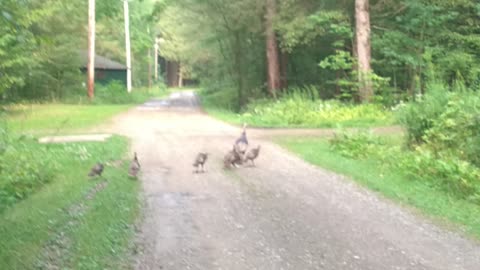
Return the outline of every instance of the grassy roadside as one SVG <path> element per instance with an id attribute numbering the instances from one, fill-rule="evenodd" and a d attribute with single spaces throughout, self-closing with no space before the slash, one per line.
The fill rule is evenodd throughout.
<path id="1" fill-rule="evenodd" d="M 330 119 L 326 119 L 322 122 L 312 123 L 284 124 L 286 122 L 281 119 L 275 119 L 275 116 L 256 116 L 248 113 L 242 114 L 227 110 L 214 107 L 204 106 L 205 111 L 211 116 L 227 123 L 235 125 L 241 125 L 246 122 L 250 127 L 265 128 L 325 128 L 346 127 L 362 128 L 380 126 L 390 126 L 395 124 L 392 118 L 379 119 L 369 118 L 358 118 L 350 120 L 338 121 L 334 118 Z"/>
<path id="2" fill-rule="evenodd" d="M 413 181 L 399 171 L 391 171 L 384 168 L 380 162 L 372 159 L 366 160 L 355 160 L 347 158 L 332 150 L 329 145 L 327 140 L 315 138 L 286 138 L 277 140 L 277 143 L 311 163 L 341 174 L 347 175 L 357 182 L 369 188 L 382 194 L 386 197 L 407 205 L 413 206 L 429 216 L 437 219 L 446 226 L 453 225 L 460 226 L 466 233 L 480 239 L 480 207 L 470 202 L 463 200 L 454 198 L 444 193 L 439 191 L 427 183 L 419 181 Z"/>
<path id="3" fill-rule="evenodd" d="M 43 145 L 39 144 L 31 136 L 21 137 L 20 133 L 29 133 L 35 136 L 58 131 L 63 134 L 80 131 L 103 122 L 133 105 L 77 105 L 55 104 L 36 104 L 24 106 L 9 106 L 6 115 L 7 130 L 0 126 L 0 165 L 0 228 L 0 269 L 129 269 L 129 245 L 134 233 L 133 226 L 139 211 L 139 182 L 130 180 L 127 175 L 128 164 L 120 160 L 130 159 L 128 152 L 129 141 L 125 138 L 116 135 L 105 142 L 74 143 Z M 103 179 L 90 179 L 86 176 L 92 165 L 99 161 L 107 164 Z"/>
<path id="4" fill-rule="evenodd" d="M 34 104 L 30 105 L 16 105 L 8 107 L 6 121 L 10 130 L 16 133 L 32 133 L 36 134 L 54 132 L 59 129 L 62 132 L 70 132 L 79 131 L 85 128 L 104 122 L 115 115 L 133 106 L 131 105 L 78 105 L 56 104 Z"/>
<path id="5" fill-rule="evenodd" d="M 133 233 L 132 225 L 138 213 L 138 182 L 128 179 L 125 165 L 117 167 L 108 165 L 105 170 L 105 179 L 89 180 L 86 175 L 90 168 L 97 160 L 112 161 L 124 157 L 128 146 L 127 140 L 120 137 L 115 137 L 104 143 L 81 143 L 50 145 L 49 153 L 56 156 L 56 167 L 58 172 L 51 182 L 27 198 L 19 202 L 0 214 L 0 269 L 34 269 L 49 266 L 55 266 L 61 269 L 120 269 L 124 264 L 127 243 Z"/>
<path id="6" fill-rule="evenodd" d="M 276 100 L 264 98 L 255 99 L 242 108 L 240 112 L 236 112 L 238 105 L 235 101 L 237 97 L 232 91 L 224 91 L 210 92 L 204 89 L 201 89 L 197 91 L 201 99 L 202 106 L 207 113 L 216 118 L 228 123 L 236 125 L 247 123 L 250 127 L 269 128 L 329 128 L 341 126 L 344 127 L 360 127 L 389 126 L 395 124 L 395 122 L 392 112 L 377 104 L 355 104 L 343 103 L 336 100 L 322 100 L 298 89 L 283 95 Z"/>

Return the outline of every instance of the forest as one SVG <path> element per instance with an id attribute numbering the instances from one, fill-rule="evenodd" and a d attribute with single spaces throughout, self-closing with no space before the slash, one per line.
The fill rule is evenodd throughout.
<path id="1" fill-rule="evenodd" d="M 140 184 L 126 177 L 124 162 L 135 140 L 117 135 L 102 143 L 93 142 L 47 145 L 37 143 L 41 136 L 86 133 L 113 126 L 112 119 L 149 100 L 166 100 L 171 92 L 193 91 L 200 101 L 201 111 L 192 122 L 213 118 L 221 120 L 233 128 L 248 125 L 247 132 L 289 134 L 265 139 L 266 149 L 275 149 L 270 144 L 278 145 L 310 163 L 346 176 L 391 200 L 415 207 L 430 216 L 453 223 L 475 238 L 480 237 L 480 36 L 480 0 L 128 0 L 133 90 L 129 93 L 121 75 L 106 83 L 98 75 L 93 98 L 87 96 L 86 52 L 89 29 L 89 0 L 0 0 L 0 236 L 0 246 L 9 246 L 13 249 L 0 249 L 0 269 L 48 269 L 49 263 L 71 269 L 128 269 L 127 247 L 134 233 L 134 224 L 140 213 Z M 126 70 L 125 0 L 97 0 L 95 4 L 95 54 Z M 104 158 L 109 185 L 84 179 L 92 164 Z M 59 232 L 68 234 L 69 248 L 62 248 Z M 180 151 L 167 145 L 162 155 L 178 155 Z M 118 206 L 126 210 L 120 215 L 112 216 Z M 29 234 L 33 220 L 38 233 Z M 222 172 L 218 175 L 230 180 L 232 174 Z M 212 141 L 199 135 L 191 140 Z M 151 137 L 174 130 L 166 128 Z M 281 159 L 288 155 L 282 152 L 273 158 Z M 98 193 L 100 199 L 85 199 Z M 167 140 L 180 140 L 173 134 Z M 99 234 L 108 236 L 96 242 Z M 201 134 L 214 134 L 212 129 Z M 127 129 L 137 131 L 133 125 Z"/>
<path id="2" fill-rule="evenodd" d="M 237 111 L 258 98 L 277 98 L 293 89 L 313 88 L 316 96 L 323 99 L 338 99 L 345 102 L 375 102 L 390 108 L 401 101 L 409 101 L 425 93 L 430 82 L 439 82 L 449 87 L 460 84 L 472 89 L 478 87 L 479 72 L 478 55 L 480 44 L 478 18 L 480 11 L 480 4 L 475 1 L 462 0 L 348 1 L 311 1 L 305 0 L 263 1 L 243 0 L 239 1 L 207 0 L 201 1 L 191 0 L 169 1 L 138 0 L 130 3 L 130 11 L 134 85 L 139 87 L 148 85 L 154 41 L 158 40 L 160 56 L 168 61 L 178 63 L 178 72 L 182 78 L 194 80 L 209 92 L 221 92 Z M 82 83 L 85 78 L 79 74 L 79 50 L 86 50 L 87 22 L 87 1 L 68 1 L 2 0 L 0 56 L 1 88 L 4 102 L 28 99 L 50 99 L 83 94 Z M 96 13 L 97 53 L 121 62 L 125 57 L 122 1 L 106 0 L 97 2 Z M 354 19 L 362 12 L 370 16 L 366 26 Z M 365 40 L 358 44 L 357 37 L 364 26 L 368 32 Z M 365 76 L 367 87 L 360 87 L 359 79 L 362 72 Z"/>

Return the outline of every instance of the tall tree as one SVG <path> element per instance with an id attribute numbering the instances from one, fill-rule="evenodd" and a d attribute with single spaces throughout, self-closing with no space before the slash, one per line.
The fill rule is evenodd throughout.
<path id="1" fill-rule="evenodd" d="M 370 25 L 369 2 L 368 0 L 355 0 L 356 38 L 356 49 L 358 60 L 359 95 L 361 102 L 369 102 L 373 96 L 373 90 L 370 75 L 371 71 L 371 67 L 370 63 L 371 59 L 370 32 Z"/>
<path id="2" fill-rule="evenodd" d="M 273 97 L 276 97 L 276 91 L 281 88 L 280 72 L 279 57 L 278 46 L 274 28 L 274 20 L 276 13 L 276 0 L 266 0 L 265 11 L 266 11 L 265 18 L 265 28 L 266 44 L 267 66 L 267 75 L 268 89 L 270 93 Z"/>

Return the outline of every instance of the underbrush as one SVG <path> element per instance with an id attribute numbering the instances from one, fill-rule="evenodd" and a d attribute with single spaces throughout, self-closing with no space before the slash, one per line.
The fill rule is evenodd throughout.
<path id="1" fill-rule="evenodd" d="M 230 102 L 231 94 L 226 94 L 232 91 L 217 92 L 202 99 L 204 106 L 208 112 L 222 120 L 236 124 L 245 122 L 253 126 L 262 127 L 332 127 L 341 126 L 362 127 L 393 124 L 392 117 L 390 112 L 375 104 L 363 104 L 359 105 L 355 104 L 344 103 L 334 100 L 327 101 L 319 99 L 316 89 L 308 88 L 303 89 L 292 89 L 289 94 L 285 94 L 277 100 L 266 99 L 262 99 L 251 101 L 240 113 L 236 113 L 231 110 L 233 104 Z"/>
<path id="2" fill-rule="evenodd" d="M 0 128 L 0 213 L 8 207 L 21 200 L 33 193 L 51 180 L 56 170 L 57 161 L 46 148 L 41 146 L 30 138 L 22 137 L 15 137 L 11 134 L 8 134 L 5 128 Z"/>
<path id="3" fill-rule="evenodd" d="M 86 91 L 71 95 L 57 101 L 69 104 L 95 104 L 99 105 L 104 104 L 139 104 L 144 102 L 153 97 L 161 96 L 167 94 L 167 88 L 165 85 L 161 84 L 151 88 L 134 88 L 129 94 L 124 84 L 118 81 L 114 81 L 106 85 L 99 84 L 95 86 L 94 98 L 91 102 L 86 95 Z"/>
<path id="4" fill-rule="evenodd" d="M 365 132 L 355 133 L 346 133 L 344 132 L 336 135 L 330 142 L 332 149 L 345 157 L 362 160 L 368 159 L 374 160 L 389 170 L 394 170 L 401 173 L 411 181 L 420 181 L 426 183 L 436 189 L 456 198 L 464 200 L 480 205 L 480 169 L 470 163 L 453 156 L 445 156 L 441 157 L 436 155 L 427 148 L 423 147 L 418 147 L 412 150 L 404 148 L 400 145 L 393 145 L 385 143 L 384 139 Z"/>

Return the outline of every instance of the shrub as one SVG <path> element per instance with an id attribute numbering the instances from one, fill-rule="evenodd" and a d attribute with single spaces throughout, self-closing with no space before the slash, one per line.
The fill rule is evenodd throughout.
<path id="1" fill-rule="evenodd" d="M 208 111 L 225 120 L 237 123 L 241 123 L 246 122 L 253 126 L 270 127 L 334 127 L 339 125 L 354 126 L 365 126 L 390 124 L 392 119 L 391 112 L 384 109 L 378 104 L 364 104 L 358 105 L 350 103 L 344 103 L 337 100 L 320 100 L 319 95 L 320 91 L 313 86 L 300 87 L 291 88 L 287 91 L 282 92 L 279 98 L 275 100 L 268 98 L 258 98 L 253 100 L 237 113 L 238 105 L 236 92 L 232 89 L 226 88 L 221 91 L 214 91 L 205 89 L 201 91 L 202 104 Z"/>
<path id="2" fill-rule="evenodd" d="M 388 111 L 383 110 L 380 106 L 372 104 L 355 105 L 345 104 L 335 100 L 327 101 L 306 99 L 299 96 L 287 96 L 276 101 L 262 100 L 250 104 L 242 115 L 246 122 L 260 123 L 264 125 L 281 126 L 295 126 L 300 127 L 304 126 L 325 127 L 333 127 L 344 124 L 348 125 L 353 123 L 360 126 L 364 125 L 388 123 L 390 114 Z"/>
<path id="3" fill-rule="evenodd" d="M 9 134 L 3 126 L 0 130 L 0 145 L 1 149 L 0 154 L 0 212 L 10 205 L 25 198 L 47 182 L 52 178 L 54 171 L 54 164 L 48 159 L 49 155 L 45 148 L 38 147 L 37 143 L 30 139 L 24 137 L 16 138 Z"/>
<path id="4" fill-rule="evenodd" d="M 202 100 L 202 105 L 206 107 L 231 111 L 239 111 L 237 97 L 237 92 L 232 88 L 226 88 L 220 90 L 215 91 L 207 89 L 203 89 L 200 93 Z"/>
<path id="5" fill-rule="evenodd" d="M 440 155 L 436 154 L 424 147 L 417 147 L 411 151 L 405 151 L 398 147 L 389 145 L 382 139 L 364 131 L 356 133 L 341 133 L 333 138 L 330 142 L 332 149 L 346 157 L 356 159 L 367 159 L 371 158 L 377 161 L 388 170 L 395 170 L 402 173 L 412 180 L 424 182 L 446 193 L 458 198 L 465 199 L 480 204 L 480 169 L 465 161 L 451 155 Z"/>
<path id="6" fill-rule="evenodd" d="M 471 91 L 463 91 L 451 95 L 448 103 L 444 111 L 433 124 L 431 128 L 425 132 L 423 139 L 425 142 L 425 147 L 439 155 L 454 157 L 470 162 L 480 167 L 480 93 Z"/>
<path id="7" fill-rule="evenodd" d="M 375 136 L 370 132 L 366 130 L 361 131 L 353 133 L 343 131 L 335 133 L 333 138 L 329 142 L 332 148 L 333 149 L 344 156 L 351 158 L 365 158 L 376 153 L 378 151 L 378 147 L 385 144 L 380 138 Z"/>
<path id="8" fill-rule="evenodd" d="M 429 183 L 441 190 L 456 197 L 469 200 L 474 202 L 480 205 L 480 184 L 478 180 L 480 177 L 480 169 L 467 162 L 457 158 L 449 156 L 444 156 L 440 157 L 427 150 L 419 148 L 412 152 L 403 153 L 396 157 L 397 162 L 392 163 L 405 174 L 415 180 L 424 181 Z"/>
<path id="9" fill-rule="evenodd" d="M 427 130 L 433 127 L 434 123 L 445 109 L 448 102 L 448 98 L 449 94 L 445 86 L 441 84 L 430 84 L 427 88 L 427 93 L 423 96 L 417 97 L 417 100 L 402 108 L 397 115 L 399 122 L 405 126 L 407 130 L 407 140 L 409 145 L 418 144 L 422 143 Z"/>

